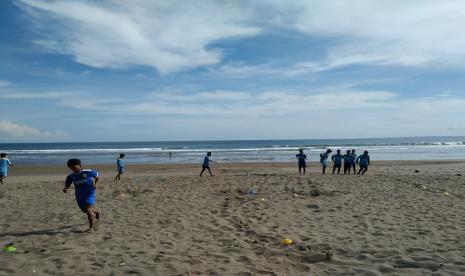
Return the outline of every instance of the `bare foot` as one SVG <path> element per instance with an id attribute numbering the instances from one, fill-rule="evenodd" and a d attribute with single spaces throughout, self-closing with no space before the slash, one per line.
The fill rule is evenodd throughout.
<path id="1" fill-rule="evenodd" d="M 95 231 L 95 229 L 94 228 L 90 228 L 85 231 L 83 232 L 86 233 L 94 233 Z"/>

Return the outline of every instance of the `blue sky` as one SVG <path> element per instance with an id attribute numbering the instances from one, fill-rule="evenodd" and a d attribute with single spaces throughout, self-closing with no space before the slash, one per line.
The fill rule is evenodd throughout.
<path id="1" fill-rule="evenodd" d="M 463 91 L 465 67 L 465 4 L 460 1 L 350 1 L 161 1 L 144 0 L 124 1 L 73 1 L 13 0 L 0 3 L 0 142 L 55 141 L 101 141 L 342 138 L 455 135 L 465 135 L 465 95 Z"/>

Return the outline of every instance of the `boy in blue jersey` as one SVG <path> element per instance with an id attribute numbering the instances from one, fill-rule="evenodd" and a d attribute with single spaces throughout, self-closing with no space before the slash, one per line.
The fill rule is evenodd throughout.
<path id="1" fill-rule="evenodd" d="M 95 219 L 99 220 L 99 213 L 94 206 L 94 202 L 95 192 L 99 178 L 97 172 L 93 170 L 86 170 L 82 169 L 81 162 L 79 159 L 71 159 L 67 161 L 67 166 L 71 169 L 72 173 L 67 176 L 63 190 L 65 194 L 71 185 L 74 184 L 75 190 L 75 195 L 77 203 L 79 207 L 83 212 L 87 214 L 89 224 L 89 228 L 86 232 L 90 233 L 96 231 L 95 224 Z"/>
<path id="2" fill-rule="evenodd" d="M 299 175 L 300 174 L 302 174 L 302 170 L 303 170 L 303 174 L 307 173 L 306 172 L 306 164 L 307 156 L 303 153 L 303 149 L 299 149 L 299 154 L 296 155 L 296 157 L 298 160 Z"/>
<path id="3" fill-rule="evenodd" d="M 351 151 L 349 150 L 347 150 L 345 155 L 343 156 L 344 164 L 344 174 L 350 174 L 351 169 L 352 165 L 352 161 L 351 163 L 352 158 Z"/>
<path id="4" fill-rule="evenodd" d="M 352 149 L 351 156 L 351 160 L 350 158 L 351 162 L 352 168 L 354 175 L 356 174 L 356 161 L 357 157 L 356 150 L 354 149 Z"/>
<path id="5" fill-rule="evenodd" d="M 335 174 L 336 169 L 338 169 L 338 174 L 340 174 L 341 169 L 342 165 L 343 155 L 341 155 L 341 150 L 338 149 L 337 152 L 337 154 L 331 156 L 332 161 L 334 162 L 332 174 Z"/>
<path id="6" fill-rule="evenodd" d="M 356 163 L 360 165 L 360 169 L 358 172 L 358 174 L 362 174 L 363 176 L 368 169 L 369 164 L 370 166 L 370 158 L 368 154 L 368 151 L 364 151 L 364 154 L 357 157 L 356 162 Z"/>
<path id="7" fill-rule="evenodd" d="M 115 178 L 115 181 L 121 179 L 121 176 L 124 172 L 125 164 L 123 159 L 125 156 L 125 154 L 121 153 L 118 158 L 116 164 L 117 162 L 117 170 L 118 172 Z"/>
<path id="8" fill-rule="evenodd" d="M 326 168 L 328 164 L 328 160 L 330 155 L 332 151 L 331 149 L 326 149 L 328 150 L 324 153 L 320 153 L 320 163 L 322 166 L 322 173 L 325 174 Z"/>
<path id="9" fill-rule="evenodd" d="M 212 152 L 207 152 L 207 154 L 204 158 L 203 164 L 202 166 L 202 170 L 200 174 L 200 176 L 201 178 L 205 170 L 209 170 L 208 171 L 212 177 L 214 176 L 211 171 L 209 164 L 211 162 L 215 163 L 216 162 L 210 159 L 211 153 Z"/>
<path id="10" fill-rule="evenodd" d="M 13 165 L 9 159 L 7 159 L 7 157 L 6 153 L 1 153 L 0 156 L 0 184 L 3 184 L 3 181 L 6 177 L 7 179 L 8 171 L 9 167 L 13 167 Z"/>

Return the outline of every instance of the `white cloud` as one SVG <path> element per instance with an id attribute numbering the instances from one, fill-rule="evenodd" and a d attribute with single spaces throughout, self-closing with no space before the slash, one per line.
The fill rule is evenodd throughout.
<path id="1" fill-rule="evenodd" d="M 274 29 L 278 27 L 280 31 L 295 29 L 308 35 L 334 39 L 327 49 L 327 55 L 321 59 L 302 62 L 287 70 L 289 75 L 310 72 L 319 72 L 353 64 L 385 64 L 411 66 L 425 66 L 433 64 L 447 66 L 462 66 L 465 60 L 465 3 L 461 1 L 408 1 L 396 0 L 383 2 L 367 0 L 346 1 L 340 0 L 328 1 L 312 0 L 278 1 L 267 0 L 250 2 L 244 1 L 159 1 L 146 0 L 93 2 L 83 1 L 69 1 L 17 0 L 20 6 L 32 16 L 41 27 L 43 37 L 36 42 L 51 49 L 74 56 L 76 61 L 93 67 L 124 68 L 136 65 L 151 66 L 165 73 L 219 63 L 222 57 L 221 49 L 208 48 L 211 43 L 223 39 L 257 35 L 262 29 Z M 234 65 L 221 69 L 238 74 L 244 74 L 250 70 L 261 69 Z M 265 73 L 278 74 L 275 70 L 265 65 Z"/>
<path id="2" fill-rule="evenodd" d="M 1 80 L 0 81 L 0 88 L 10 86 L 11 84 L 9 81 Z"/>
<path id="3" fill-rule="evenodd" d="M 37 42 L 53 50 L 73 55 L 78 62 L 95 67 L 124 68 L 135 65 L 142 65 L 151 66 L 157 69 L 162 73 L 166 73 L 199 66 L 217 63 L 221 58 L 221 50 L 206 48 L 211 43 L 221 39 L 254 35 L 260 32 L 259 28 L 248 24 L 250 13 L 235 2 L 201 1 L 159 1 L 145 0 L 123 1 L 107 1 L 98 3 L 71 1 L 18 0 L 19 5 L 40 23 L 50 23 L 46 20 L 54 20 L 57 24 L 51 24 L 44 29 L 50 30 L 54 26 L 58 26 L 51 34 L 43 32 L 44 38 Z"/>
<path id="4" fill-rule="evenodd" d="M 278 10 L 289 10 L 293 12 L 285 15 L 284 24 L 292 26 L 300 31 L 310 35 L 335 38 L 336 42 L 329 48 L 329 54 L 325 63 L 330 68 L 352 64 L 398 64 L 408 66 L 420 66 L 433 64 L 452 65 L 461 65 L 465 60 L 465 31 L 462 27 L 465 23 L 465 3 L 461 1 L 404 1 L 400 0 L 386 1 L 374 1 L 368 0 L 346 1 L 341 0 L 329 1 L 307 0 L 287 2 L 274 1 L 274 8 Z"/>
<path id="5" fill-rule="evenodd" d="M 56 140 L 57 139 L 65 139 L 70 137 L 69 134 L 61 130 L 46 131 L 31 127 L 26 125 L 20 124 L 4 119 L 0 119 L 0 138 L 16 138 L 23 139 L 21 138 L 32 139 L 30 138 L 39 139 L 47 139 L 51 138 Z"/>

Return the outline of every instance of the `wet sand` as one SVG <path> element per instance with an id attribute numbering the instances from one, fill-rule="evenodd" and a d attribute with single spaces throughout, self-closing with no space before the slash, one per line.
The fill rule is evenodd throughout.
<path id="1" fill-rule="evenodd" d="M 73 193 L 62 194 L 63 181 L 68 172 L 66 166 L 28 167 L 16 167 L 10 171 L 10 176 L 0 188 L 0 245 L 13 242 L 17 248 L 17 253 L 0 253 L 0 275 L 263 275 L 465 275 L 465 161 L 404 161 L 400 162 L 375 162 L 365 176 L 343 175 L 321 175 L 317 164 L 311 162 L 307 176 L 299 176 L 295 163 L 227 164 L 213 164 L 216 177 L 198 177 L 200 164 L 127 165 L 127 173 L 120 182 L 113 182 L 114 165 L 85 166 L 99 170 L 101 178 L 96 197 L 97 207 L 103 210 L 98 232 L 90 234 L 81 233 L 87 228 L 86 216 L 77 208 Z M 288 247 L 281 244 L 282 238 L 290 238 L 295 242 Z M 246 195 L 248 188 L 256 188 L 257 195 Z"/>

